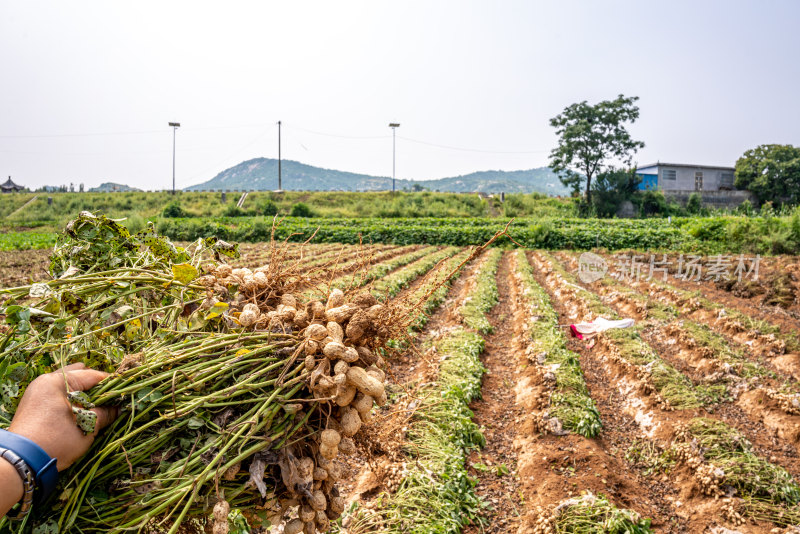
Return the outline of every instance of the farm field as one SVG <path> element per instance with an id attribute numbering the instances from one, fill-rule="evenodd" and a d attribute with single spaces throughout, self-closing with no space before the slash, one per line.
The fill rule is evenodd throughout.
<path id="1" fill-rule="evenodd" d="M 354 534 L 373 532 L 718 532 L 787 533 L 800 524 L 800 458 L 796 452 L 800 441 L 800 259 L 794 255 L 759 258 L 758 278 L 688 281 L 675 278 L 679 254 L 661 258 L 671 265 L 652 279 L 630 275 L 630 252 L 601 252 L 609 267 L 608 275 L 590 283 L 581 280 L 578 252 L 490 248 L 473 255 L 473 247 L 412 244 L 353 245 L 288 243 L 281 255 L 302 299 L 324 298 L 336 288 L 351 296 L 368 290 L 379 303 L 415 302 L 406 312 L 408 326 L 384 354 L 387 403 L 363 416 L 353 452 L 337 456 L 343 509 L 330 518 L 332 530 Z M 0 252 L 0 288 L 47 280 L 47 252 L 33 250 Z M 567 325 L 597 318 L 634 318 L 634 327 L 604 333 L 593 348 L 569 336 Z M 268 244 L 243 244 L 233 267 L 255 269 L 275 260 Z M 284 506 L 283 518 L 292 519 L 298 511 Z M 699 261 L 708 266 L 716 260 L 708 255 Z M 254 528 L 259 520 L 243 509 Z"/>
<path id="2" fill-rule="evenodd" d="M 69 219 L 82 210 L 111 214 L 132 232 L 143 231 L 151 222 L 159 233 L 177 241 L 190 241 L 211 235 L 233 242 L 256 243 L 271 239 L 274 215 L 281 219 L 275 238 L 301 242 L 314 235 L 314 243 L 378 243 L 404 245 L 417 244 L 462 246 L 481 245 L 493 236 L 496 229 L 514 219 L 509 232 L 518 244 L 527 248 L 560 249 L 654 250 L 662 252 L 800 254 L 800 210 L 788 208 L 744 213 L 717 211 L 690 217 L 686 212 L 665 216 L 630 219 L 603 219 L 578 217 L 575 199 L 516 194 L 489 198 L 484 195 L 427 192 L 407 193 L 290 192 L 279 194 L 266 192 L 248 193 L 245 209 L 236 208 L 234 194 L 223 204 L 218 193 L 182 193 L 174 197 L 165 193 L 130 192 L 126 193 L 61 193 L 52 195 L 53 205 L 47 205 L 47 194 L 22 193 L 6 196 L 0 208 L 0 251 L 51 247 Z"/>
<path id="3" fill-rule="evenodd" d="M 243 192 L 228 191 L 224 202 L 220 192 L 179 192 L 174 196 L 167 192 L 133 192 L 41 193 L 16 193 L 6 198 L 0 209 L 0 223 L 19 226 L 64 225 L 79 211 L 88 210 L 94 212 L 113 213 L 117 217 L 134 217 L 140 220 L 160 217 L 166 206 L 175 203 L 189 217 L 251 216 L 280 214 L 288 215 L 296 204 L 303 202 L 314 216 L 339 218 L 346 217 L 480 217 L 548 215 L 553 216 L 568 216 L 574 212 L 574 199 L 556 198 L 538 194 L 507 194 L 503 203 L 497 198 L 470 193 L 379 191 L 372 192 L 286 191 L 279 193 L 264 191 L 249 192 L 241 208 L 236 205 Z"/>

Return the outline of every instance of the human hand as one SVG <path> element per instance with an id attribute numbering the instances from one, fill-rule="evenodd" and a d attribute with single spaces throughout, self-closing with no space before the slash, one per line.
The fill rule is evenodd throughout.
<path id="1" fill-rule="evenodd" d="M 8 430 L 31 440 L 41 447 L 50 456 L 57 459 L 57 469 L 61 471 L 67 468 L 88 450 L 100 430 L 112 422 L 117 416 L 117 408 L 101 407 L 90 408 L 97 414 L 97 421 L 94 433 L 87 435 L 77 426 L 70 402 L 67 397 L 67 384 L 70 391 L 87 391 L 109 375 L 107 373 L 86 368 L 84 364 L 76 363 L 65 367 L 61 370 L 39 376 L 27 388 L 21 400 Z"/>

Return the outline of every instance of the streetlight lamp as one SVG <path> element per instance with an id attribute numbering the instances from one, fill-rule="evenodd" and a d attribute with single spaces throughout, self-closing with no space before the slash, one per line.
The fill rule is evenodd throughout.
<path id="1" fill-rule="evenodd" d="M 179 126 L 180 128 L 180 123 L 174 122 L 169 122 L 168 125 L 173 128 L 173 181 L 172 194 L 175 195 L 175 147 L 176 131 Z"/>
<path id="2" fill-rule="evenodd" d="M 392 192 L 395 193 L 395 160 L 396 162 L 395 153 L 395 148 L 396 128 L 401 125 L 398 123 L 389 123 L 389 127 L 392 128 L 393 134 L 393 162 L 392 185 Z"/>

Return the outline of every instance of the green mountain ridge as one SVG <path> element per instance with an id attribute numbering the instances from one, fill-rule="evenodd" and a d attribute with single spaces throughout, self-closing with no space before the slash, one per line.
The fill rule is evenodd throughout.
<path id="1" fill-rule="evenodd" d="M 567 195 L 568 191 L 561 183 L 555 173 L 548 167 L 527 170 L 511 171 L 480 171 L 461 176 L 428 180 L 396 180 L 397 190 L 410 189 L 416 185 L 432 190 L 447 192 L 524 193 L 537 192 L 552 195 Z M 363 191 L 391 190 L 392 185 L 391 178 L 321 168 L 290 160 L 282 160 L 282 185 L 284 190 L 306 190 L 310 191 L 325 190 Z M 278 160 L 270 158 L 254 158 L 223 171 L 209 181 L 184 188 L 188 191 L 219 190 L 274 190 L 278 188 L 277 179 Z"/>

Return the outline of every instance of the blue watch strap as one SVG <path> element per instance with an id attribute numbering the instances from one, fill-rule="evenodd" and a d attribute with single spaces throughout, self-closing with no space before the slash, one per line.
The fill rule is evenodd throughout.
<path id="1" fill-rule="evenodd" d="M 58 480 L 57 459 L 51 457 L 36 443 L 20 435 L 0 429 L 0 447 L 6 448 L 16 453 L 28 466 L 34 474 L 37 491 L 34 496 L 34 504 L 38 504 L 44 501 L 55 490 Z"/>

